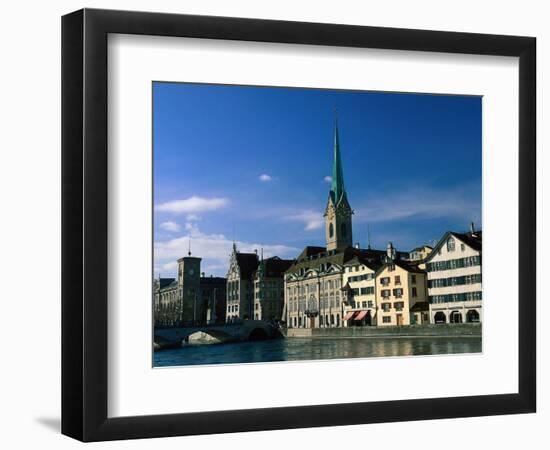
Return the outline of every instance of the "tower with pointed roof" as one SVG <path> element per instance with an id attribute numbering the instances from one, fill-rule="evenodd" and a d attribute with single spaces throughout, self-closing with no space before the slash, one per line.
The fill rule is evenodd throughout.
<path id="1" fill-rule="evenodd" d="M 353 211 L 350 206 L 345 188 L 339 138 L 339 134 L 337 118 L 335 117 L 333 160 L 332 176 L 331 187 L 324 216 L 326 229 L 326 245 L 327 251 L 336 250 L 342 250 L 352 245 L 353 241 L 352 234 L 352 219 Z"/>

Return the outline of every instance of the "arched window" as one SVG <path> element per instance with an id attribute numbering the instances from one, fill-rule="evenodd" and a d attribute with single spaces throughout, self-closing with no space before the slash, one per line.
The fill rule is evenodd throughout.
<path id="1" fill-rule="evenodd" d="M 455 251 L 455 240 L 452 236 L 448 238 L 447 245 L 447 250 L 448 252 L 452 252 Z"/>
<path id="2" fill-rule="evenodd" d="M 336 326 L 339 327 L 340 325 L 340 317 L 338 313 L 336 316 Z"/>
<path id="3" fill-rule="evenodd" d="M 344 239 L 347 235 L 347 228 L 345 223 L 342 223 L 341 226 L 341 234 L 343 238 L 344 236 Z"/>
<path id="4" fill-rule="evenodd" d="M 333 223 L 330 223 L 329 228 L 329 237 L 332 238 L 334 234 L 334 228 Z"/>

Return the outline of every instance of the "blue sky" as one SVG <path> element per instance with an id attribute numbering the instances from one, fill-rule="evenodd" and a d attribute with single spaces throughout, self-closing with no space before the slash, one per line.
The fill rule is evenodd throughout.
<path id="1" fill-rule="evenodd" d="M 349 201 L 355 212 L 353 225 L 354 241 L 366 246 L 369 227 L 373 246 L 384 249 L 390 239 L 399 250 L 405 250 L 439 239 L 446 230 L 464 231 L 472 221 L 481 226 L 481 97 L 282 88 L 166 83 L 153 83 L 154 227 L 155 276 L 175 276 L 176 259 L 186 254 L 190 238 L 193 255 L 203 257 L 202 270 L 208 274 L 225 275 L 233 239 L 242 252 L 264 247 L 264 254 L 293 258 L 307 245 L 324 245 L 323 214 L 330 186 L 334 128 L 334 108 L 337 108 L 345 183 Z"/>

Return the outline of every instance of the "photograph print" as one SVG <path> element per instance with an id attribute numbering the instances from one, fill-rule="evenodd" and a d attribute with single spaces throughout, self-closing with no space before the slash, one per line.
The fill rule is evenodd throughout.
<path id="1" fill-rule="evenodd" d="M 482 97 L 453 95 L 160 82 L 152 83 L 153 164 L 153 367 L 255 363 L 478 353 L 482 350 Z"/>

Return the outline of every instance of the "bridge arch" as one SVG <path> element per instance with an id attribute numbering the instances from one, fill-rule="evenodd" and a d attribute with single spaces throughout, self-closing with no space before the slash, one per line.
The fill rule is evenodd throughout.
<path id="1" fill-rule="evenodd" d="M 266 340 L 270 337 L 269 336 L 266 330 L 262 328 L 258 327 L 256 327 L 251 330 L 248 336 L 248 340 L 251 341 L 257 341 Z"/>

